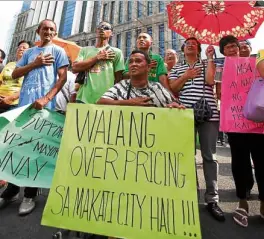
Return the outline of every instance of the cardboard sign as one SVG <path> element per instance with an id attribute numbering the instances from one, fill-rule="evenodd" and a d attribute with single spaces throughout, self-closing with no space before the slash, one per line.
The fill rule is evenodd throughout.
<path id="1" fill-rule="evenodd" d="M 61 139 L 63 132 L 64 121 L 65 117 L 55 112 L 44 109 L 40 111 L 31 108 L 27 108 L 15 119 L 0 130 L 0 178 L 7 181 L 20 186 L 39 187 L 46 188 L 50 187 L 55 168 L 58 153 Z"/>
<path id="2" fill-rule="evenodd" d="M 246 57 L 226 57 L 224 67 L 221 95 L 220 125 L 220 130 L 224 132 L 252 133 L 257 133 L 264 134 L 264 122 L 260 123 L 257 123 L 246 119 L 243 114 L 243 108 L 245 104 L 248 93 L 254 80 L 259 77 L 258 73 L 255 66 L 256 64 L 256 59 L 253 57 L 244 58 Z"/>
<path id="3" fill-rule="evenodd" d="M 201 238 L 197 194 L 194 154 L 194 126 L 193 111 L 185 110 L 144 107 L 128 107 L 75 104 L 70 104 L 67 109 L 66 123 L 52 185 L 42 219 L 42 225 L 45 225 L 120 238 L 140 239 L 153 238 L 171 238 L 175 239 L 186 238 Z"/>

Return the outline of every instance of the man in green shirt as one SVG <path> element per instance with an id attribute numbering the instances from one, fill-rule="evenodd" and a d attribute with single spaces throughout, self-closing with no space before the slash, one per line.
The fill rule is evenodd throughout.
<path id="1" fill-rule="evenodd" d="M 157 54 L 153 54 L 150 50 L 150 49 L 152 45 L 152 38 L 149 34 L 145 33 L 140 33 L 137 39 L 137 49 L 142 51 L 148 54 L 151 60 L 150 67 L 151 68 L 148 75 L 148 80 L 154 82 L 159 82 L 166 88 L 170 90 L 170 88 L 167 76 L 167 70 L 163 60 L 161 56 Z M 123 79 L 129 79 L 128 61 L 126 61 L 125 68 L 125 70 L 123 74 Z"/>
<path id="2" fill-rule="evenodd" d="M 79 54 L 77 59 L 74 63 L 72 69 L 73 73 L 77 73 L 85 71 L 86 75 L 84 83 L 80 87 L 77 96 L 77 102 L 88 103 L 96 103 L 107 90 L 122 79 L 122 73 L 124 69 L 124 60 L 123 55 L 120 49 L 109 46 L 109 40 L 113 34 L 113 30 L 111 24 L 103 20 L 97 27 L 96 32 L 96 43 L 95 47 L 90 47 L 90 46 L 82 48 Z"/>

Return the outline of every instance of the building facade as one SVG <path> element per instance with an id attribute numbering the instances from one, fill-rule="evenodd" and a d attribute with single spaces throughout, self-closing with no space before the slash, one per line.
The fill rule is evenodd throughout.
<path id="1" fill-rule="evenodd" d="M 14 59 L 14 53 L 18 42 L 23 39 L 33 41 L 39 40 L 35 32 L 39 23 L 46 18 L 54 20 L 57 26 L 58 36 L 62 38 L 74 41 L 81 46 L 95 45 L 96 38 L 95 33 L 97 24 L 101 21 L 108 21 L 114 26 L 114 34 L 110 42 L 112 46 L 120 48 L 123 52 L 126 59 L 136 45 L 136 38 L 140 32 L 147 32 L 153 37 L 153 44 L 152 51 L 163 56 L 166 49 L 173 48 L 179 52 L 183 39 L 174 32 L 168 29 L 168 22 L 166 8 L 166 1 L 99 1 L 77 1 L 73 0 L 67 1 L 28 1 L 24 1 L 21 13 L 19 14 L 8 58 L 9 61 Z"/>

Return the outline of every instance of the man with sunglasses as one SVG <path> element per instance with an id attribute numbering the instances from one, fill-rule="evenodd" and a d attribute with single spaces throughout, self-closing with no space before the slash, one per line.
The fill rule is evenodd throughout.
<path id="1" fill-rule="evenodd" d="M 82 48 L 76 61 L 74 62 L 72 67 L 73 73 L 86 72 L 84 83 L 81 85 L 77 95 L 77 102 L 84 103 L 96 103 L 98 99 L 100 99 L 103 94 L 116 83 L 120 81 L 122 77 L 122 73 L 124 69 L 124 60 L 122 52 L 120 49 L 109 46 L 109 41 L 113 34 L 113 30 L 111 24 L 103 20 L 97 27 L 96 32 L 96 43 L 95 47 L 86 47 Z"/>

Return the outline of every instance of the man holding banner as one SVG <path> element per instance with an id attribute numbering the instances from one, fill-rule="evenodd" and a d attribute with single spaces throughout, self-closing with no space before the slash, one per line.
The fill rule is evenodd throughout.
<path id="1" fill-rule="evenodd" d="M 56 100 L 55 99 L 56 94 L 61 90 L 67 79 L 67 69 L 69 62 L 66 53 L 62 48 L 52 44 L 52 39 L 57 35 L 56 30 L 57 30 L 55 22 L 46 18 L 45 20 L 41 21 L 36 31 L 39 35 L 41 40 L 40 46 L 34 47 L 25 52 L 22 58 L 17 62 L 16 67 L 12 74 L 12 78 L 16 79 L 24 76 L 24 79 L 19 98 L 19 107 L 32 103 L 34 108 L 39 110 L 46 106 L 51 110 L 55 109 Z M 34 188 L 26 187 L 24 193 L 24 198 L 19 208 L 19 215 L 25 215 L 31 213 L 35 207 L 35 199 L 38 193 L 38 188 Z M 19 191 L 19 187 L 13 184 L 9 183 L 8 186 L 1 196 L 0 201 L 0 209 L 6 206 L 10 203 L 18 199 Z M 58 74 L 58 80 L 56 79 Z"/>
<path id="2" fill-rule="evenodd" d="M 233 218 L 236 223 L 243 227 L 248 227 L 248 218 L 249 206 L 247 200 L 247 194 L 251 171 L 250 156 L 252 159 L 254 164 L 256 181 L 258 186 L 260 205 L 260 216 L 264 219 L 264 176 L 263 172 L 264 164 L 263 158 L 264 152 L 263 148 L 264 142 L 264 124 L 247 120 L 243 114 L 244 105 L 247 95 L 255 76 L 255 59 L 249 58 L 239 58 L 239 43 L 237 38 L 231 35 L 229 35 L 222 38 L 219 43 L 221 53 L 227 57 L 225 61 L 225 67 L 222 84 L 221 105 L 221 124 L 220 126 L 223 131 L 227 132 L 231 151 L 231 161 L 233 177 L 235 182 L 236 190 L 236 194 L 239 199 L 238 208 L 234 211 Z M 253 60 L 253 64 L 250 62 Z"/>

